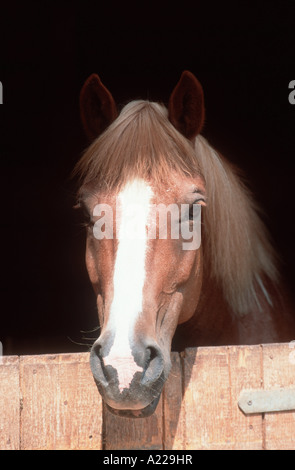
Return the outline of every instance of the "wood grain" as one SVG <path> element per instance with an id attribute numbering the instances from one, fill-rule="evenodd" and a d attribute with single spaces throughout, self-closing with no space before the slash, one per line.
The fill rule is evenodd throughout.
<path id="1" fill-rule="evenodd" d="M 209 348 L 201 347 L 197 352 L 193 349 L 186 350 L 184 365 L 185 388 L 184 399 L 185 412 L 186 416 L 186 440 L 185 445 L 187 450 L 200 449 L 226 449 L 230 447 L 232 437 L 230 423 L 231 416 L 230 397 L 230 388 L 227 347 Z"/>
<path id="2" fill-rule="evenodd" d="M 291 350 L 288 344 L 273 344 L 269 345 L 263 345 L 263 380 L 265 389 L 294 388 L 295 382 L 295 364 L 290 359 Z M 285 411 L 287 412 L 265 413 L 264 420 L 264 427 L 265 439 L 264 446 L 266 450 L 270 449 L 275 450 L 279 449 L 284 450 L 295 450 L 295 412 Z"/>
<path id="3" fill-rule="evenodd" d="M 261 346 L 233 346 L 227 348 L 229 360 L 228 364 L 230 373 L 231 415 L 230 421 L 231 431 L 231 449 L 240 450 L 258 450 L 262 449 L 263 438 L 262 421 L 262 415 L 251 415 L 245 416 L 241 411 L 237 405 L 240 394 L 243 389 L 260 389 L 263 387 L 262 376 Z"/>
<path id="4" fill-rule="evenodd" d="M 106 450 L 163 450 L 163 409 L 162 396 L 155 411 L 151 416 L 144 418 L 130 418 L 120 417 L 113 414 L 104 406 L 104 443 L 103 448 Z"/>
<path id="5" fill-rule="evenodd" d="M 170 375 L 164 387 L 158 406 L 154 414 L 148 418 L 131 419 L 121 418 L 110 413 L 103 405 L 89 368 L 89 353 L 12 357 L 3 357 L 0 365 L 0 449 L 75 449 L 136 450 L 253 449 L 295 449 L 295 411 L 246 415 L 238 408 L 238 400 L 242 390 L 274 390 L 295 388 L 295 375 L 294 352 L 287 343 L 252 346 L 229 346 L 187 349 L 184 353 L 171 355 L 172 367 Z"/>
<path id="6" fill-rule="evenodd" d="M 0 357 L 1 362 L 0 363 L 0 450 L 19 450 L 20 420 L 20 402 L 19 377 L 19 357 L 15 356 L 9 356 L 5 357 Z"/>
<path id="7" fill-rule="evenodd" d="M 20 364 L 20 382 L 23 398 L 23 406 L 21 414 L 21 449 L 101 449 L 102 423 L 102 404 L 90 371 L 88 354 L 64 354 L 62 355 L 30 356 L 21 357 Z"/>
<path id="8" fill-rule="evenodd" d="M 164 424 L 163 443 L 163 448 L 167 450 L 181 450 L 185 448 L 185 412 L 183 404 L 183 378 L 182 357 L 176 353 L 172 353 L 171 356 L 172 367 L 163 391 L 163 420 Z"/>

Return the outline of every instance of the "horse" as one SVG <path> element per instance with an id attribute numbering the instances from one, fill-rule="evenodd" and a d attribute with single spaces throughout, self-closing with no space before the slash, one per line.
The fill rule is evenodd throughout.
<path id="1" fill-rule="evenodd" d="M 82 123 L 90 143 L 73 171 L 79 176 L 78 205 L 83 211 L 87 220 L 86 263 L 89 277 L 94 289 L 101 332 L 90 351 L 90 364 L 94 379 L 106 405 L 112 412 L 125 417 L 145 417 L 151 415 L 155 409 L 171 367 L 170 350 L 180 351 L 188 347 L 275 342 L 292 340 L 295 336 L 295 321 L 283 291 L 277 266 L 277 257 L 259 213 L 259 207 L 236 168 L 209 144 L 201 134 L 205 117 L 203 87 L 190 71 L 184 71 L 170 96 L 168 105 L 144 100 L 130 101 L 119 113 L 112 95 L 95 73 L 86 80 L 80 94 L 80 110 Z M 188 207 L 186 218 L 169 213 L 167 219 L 168 228 L 175 224 L 193 233 L 193 212 L 196 207 L 201 215 L 201 242 L 191 249 L 184 249 L 184 237 L 159 236 L 159 217 L 151 218 L 152 207 Z M 139 235 L 134 237 L 123 237 L 126 229 Z M 154 223 L 154 237 L 147 236 Z M 141 210 L 135 212 L 129 209 L 135 206 Z"/>

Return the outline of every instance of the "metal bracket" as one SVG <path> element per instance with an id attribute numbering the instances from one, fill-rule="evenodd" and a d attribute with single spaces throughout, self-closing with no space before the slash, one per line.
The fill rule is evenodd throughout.
<path id="1" fill-rule="evenodd" d="M 243 390 L 240 395 L 238 402 L 238 406 L 245 414 L 264 413 L 283 411 L 295 411 L 295 389 L 279 389 L 275 390 Z"/>

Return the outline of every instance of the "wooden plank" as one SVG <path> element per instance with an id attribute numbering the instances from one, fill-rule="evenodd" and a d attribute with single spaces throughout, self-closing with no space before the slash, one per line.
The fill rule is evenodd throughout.
<path id="1" fill-rule="evenodd" d="M 253 347 L 245 346 L 241 347 L 227 347 L 199 348 L 196 355 L 196 349 L 185 350 L 185 391 L 184 395 L 186 415 L 186 449 L 258 449 L 262 448 L 262 416 L 245 416 L 239 409 L 237 405 L 240 392 L 244 387 L 261 387 L 261 359 L 259 346 Z"/>
<path id="2" fill-rule="evenodd" d="M 89 365 L 89 353 L 76 354 L 49 355 L 39 356 L 25 356 L 20 358 L 20 384 L 23 397 L 23 408 L 21 414 L 21 449 L 101 449 L 102 421 L 102 408 L 101 399 L 93 380 Z"/>
<path id="3" fill-rule="evenodd" d="M 163 440 L 163 447 L 167 450 L 185 450 L 185 416 L 182 397 L 183 393 L 183 382 L 182 359 L 178 353 L 172 353 L 171 356 L 172 367 L 163 391 L 163 419 L 165 426 Z"/>
<path id="4" fill-rule="evenodd" d="M 189 349 L 185 350 L 184 367 L 185 386 L 184 399 L 186 426 L 186 450 L 213 449 L 226 449 L 230 448 L 231 440 L 231 428 L 230 423 L 231 415 L 230 386 L 227 348 L 223 347 L 209 348 L 198 348 L 196 355 L 196 349 Z"/>
<path id="5" fill-rule="evenodd" d="M 263 385 L 262 378 L 262 352 L 260 346 L 232 346 L 227 348 L 229 356 L 231 400 L 231 437 L 230 448 L 234 450 L 257 450 L 262 449 L 263 442 L 262 421 L 262 414 L 245 416 L 238 407 L 238 401 L 241 391 L 245 389 L 253 389 L 257 390 L 261 389 Z"/>
<path id="6" fill-rule="evenodd" d="M 19 450 L 20 432 L 20 405 L 19 382 L 19 357 L 15 356 L 7 356 L 5 357 L 0 357 L 0 436 L 0 450 Z"/>
<path id="7" fill-rule="evenodd" d="M 263 357 L 264 389 L 294 388 L 295 384 L 295 365 L 291 358 L 291 350 L 288 344 L 271 344 L 267 345 L 263 345 Z M 295 412 L 290 412 L 266 413 L 264 417 L 265 449 L 270 449 L 275 450 L 279 449 L 284 450 L 295 450 Z"/>
<path id="8" fill-rule="evenodd" d="M 155 411 L 151 416 L 144 418 L 130 418 L 120 417 L 113 414 L 104 406 L 104 444 L 103 448 L 106 450 L 163 450 L 163 403 L 162 396 Z"/>

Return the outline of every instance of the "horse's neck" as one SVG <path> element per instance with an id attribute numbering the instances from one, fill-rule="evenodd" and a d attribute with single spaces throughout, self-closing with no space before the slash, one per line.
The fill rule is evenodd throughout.
<path id="1" fill-rule="evenodd" d="M 284 342 L 295 339 L 295 316 L 280 289 L 274 285 L 269 283 L 267 288 L 272 301 L 272 305 L 270 305 L 262 292 L 256 292 L 260 306 L 243 316 L 235 315 L 230 308 L 224 297 L 221 289 L 215 281 L 209 278 L 205 278 L 203 284 L 202 292 L 197 309 L 193 317 L 187 322 L 181 325 L 177 329 L 173 345 L 175 349 L 182 350 L 186 347 L 195 346 L 210 346 L 240 344 L 255 344 L 275 342 Z"/>

